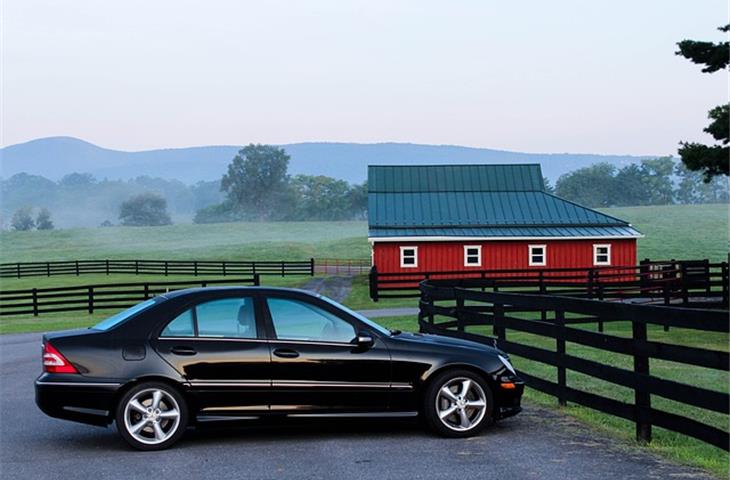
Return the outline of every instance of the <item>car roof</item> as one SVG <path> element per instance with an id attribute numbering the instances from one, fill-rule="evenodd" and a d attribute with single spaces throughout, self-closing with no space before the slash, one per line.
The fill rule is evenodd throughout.
<path id="1" fill-rule="evenodd" d="M 319 296 L 311 291 L 301 289 L 280 287 L 254 286 L 217 286 L 215 287 L 197 287 L 171 291 L 158 296 L 160 297 L 170 299 L 182 296 L 193 295 L 199 293 L 205 293 L 209 294 L 219 292 L 259 293 L 291 293 L 302 294 L 314 297 Z"/>

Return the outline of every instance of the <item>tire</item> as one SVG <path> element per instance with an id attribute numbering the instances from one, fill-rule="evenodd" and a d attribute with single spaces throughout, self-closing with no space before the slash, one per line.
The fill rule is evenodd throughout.
<path id="1" fill-rule="evenodd" d="M 491 390 L 483 378 L 469 370 L 455 369 L 445 371 L 436 375 L 426 388 L 423 401 L 423 413 L 427 426 L 436 433 L 445 437 L 460 438 L 478 435 L 491 420 L 494 402 Z M 466 395 L 463 394 L 466 385 Z"/>
<path id="2" fill-rule="evenodd" d="M 123 395 L 117 406 L 115 418 L 117 429 L 121 437 L 133 448 L 144 451 L 162 450 L 170 447 L 182 437 L 188 424 L 188 408 L 185 400 L 178 390 L 167 384 L 159 382 L 146 382 L 135 386 Z M 156 409 L 154 404 L 157 399 Z"/>

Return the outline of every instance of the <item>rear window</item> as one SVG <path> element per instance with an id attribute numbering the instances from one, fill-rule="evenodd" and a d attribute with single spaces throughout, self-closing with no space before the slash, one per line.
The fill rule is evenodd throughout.
<path id="1" fill-rule="evenodd" d="M 133 316 L 147 309 L 156 303 L 156 299 L 150 299 L 109 317 L 92 327 L 92 329 L 105 331 L 122 323 Z"/>

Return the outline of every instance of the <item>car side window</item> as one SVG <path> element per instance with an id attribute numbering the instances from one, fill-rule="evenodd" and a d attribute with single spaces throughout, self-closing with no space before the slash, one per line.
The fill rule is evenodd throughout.
<path id="1" fill-rule="evenodd" d="M 295 300 L 271 298 L 267 301 L 277 339 L 284 340 L 311 341 L 318 341 L 342 343 L 350 343 L 355 337 L 355 329 L 350 323 L 326 311 L 308 303 Z"/>
<path id="2" fill-rule="evenodd" d="M 197 322 L 198 337 L 243 338 L 256 339 L 258 334 L 252 298 L 227 298 L 201 303 L 185 311 L 168 323 L 161 333 L 160 337 L 195 337 L 195 322 Z"/>
<path id="3" fill-rule="evenodd" d="M 194 336 L 194 326 L 192 309 L 188 309 L 172 320 L 163 330 L 160 335 L 163 337 L 190 337 Z"/>
<path id="4" fill-rule="evenodd" d="M 252 298 L 228 298 L 215 300 L 195 305 L 198 330 L 198 336 L 203 337 L 257 338 L 257 329 Z"/>

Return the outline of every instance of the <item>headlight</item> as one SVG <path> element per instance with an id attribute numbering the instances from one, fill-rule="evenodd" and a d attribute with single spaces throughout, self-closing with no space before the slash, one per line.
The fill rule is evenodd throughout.
<path id="1" fill-rule="evenodd" d="M 501 355 L 497 355 L 500 360 L 504 365 L 511 373 L 516 375 L 516 372 L 509 360 Z"/>

